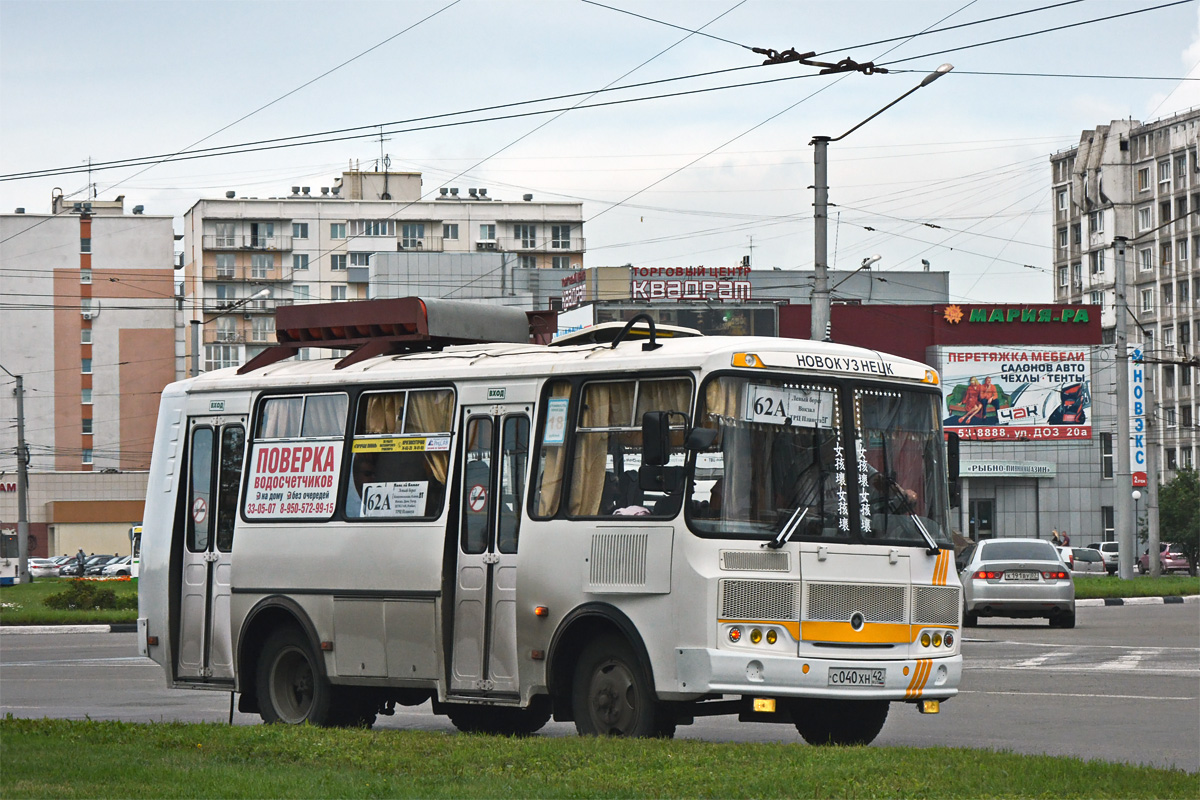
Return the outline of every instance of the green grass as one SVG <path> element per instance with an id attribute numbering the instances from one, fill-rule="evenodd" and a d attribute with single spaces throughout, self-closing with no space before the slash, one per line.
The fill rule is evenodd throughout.
<path id="1" fill-rule="evenodd" d="M 1200 594 L 1200 577 L 1173 574 L 1153 578 L 1149 576 L 1136 576 L 1130 580 L 1121 580 L 1113 576 L 1078 578 L 1074 581 L 1076 599 L 1105 598 L 1122 598 L 1156 596 L 1183 596 Z"/>
<path id="2" fill-rule="evenodd" d="M 273 797 L 572 798 L 677 797 L 950 798 L 966 797 L 1131 798 L 1200 797 L 1200 776 L 1186 772 L 1066 758 L 953 748 L 816 748 L 798 744 L 728 744 L 691 741 L 529 737 L 524 739 L 409 731 L 330 730 L 305 727 L 130 723 L 23 719 L 0 720 L 0 796 L 7 798 Z"/>
<path id="3" fill-rule="evenodd" d="M 0 587 L 0 625 L 30 625 L 135 623 L 137 616 L 137 609 L 109 610 L 81 609 L 61 610 L 48 608 L 42 603 L 47 596 L 65 590 L 73 578 L 36 578 L 33 583 Z M 137 594 L 137 580 L 125 581 L 104 581 L 102 585 L 113 590 L 119 596 Z"/>

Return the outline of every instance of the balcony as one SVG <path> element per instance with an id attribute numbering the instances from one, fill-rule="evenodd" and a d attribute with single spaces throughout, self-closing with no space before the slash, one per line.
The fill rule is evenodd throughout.
<path id="1" fill-rule="evenodd" d="M 204 330 L 204 340 L 205 344 L 240 344 L 245 342 L 245 336 L 243 331 L 237 330 Z"/>
<path id="2" fill-rule="evenodd" d="M 204 297 L 202 305 L 203 313 L 212 315 L 229 313 L 256 314 L 274 314 L 278 306 L 291 305 L 293 302 L 291 298 L 272 298 L 243 303 L 243 301 L 238 299 Z"/>
<path id="3" fill-rule="evenodd" d="M 247 234 L 240 234 L 232 236 L 221 236 L 214 234 L 207 234 L 202 237 L 202 247 L 206 250 L 245 250 L 268 251 L 290 251 L 292 247 L 292 235 L 284 235 L 266 236 Z"/>
<path id="4" fill-rule="evenodd" d="M 585 238 L 581 237 L 573 237 L 569 240 L 560 240 L 545 238 L 539 238 L 532 240 L 506 236 L 502 236 L 495 240 L 476 240 L 476 250 L 500 250 L 513 252 L 542 253 L 553 255 L 577 252 L 583 252 L 586 248 Z"/>

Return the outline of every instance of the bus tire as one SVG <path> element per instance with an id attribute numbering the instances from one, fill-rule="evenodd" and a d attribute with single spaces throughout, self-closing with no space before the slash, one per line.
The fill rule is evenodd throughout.
<path id="1" fill-rule="evenodd" d="M 850 700 L 804 699 L 793 702 L 791 711 L 794 724 L 799 734 L 809 745 L 868 745 L 875 739 L 881 730 L 888 716 L 889 700 Z"/>
<path id="2" fill-rule="evenodd" d="M 304 724 L 326 726 L 334 723 L 332 711 L 333 688 L 321 673 L 306 637 L 296 628 L 290 626 L 274 630 L 266 639 L 258 664 L 256 686 L 261 718 L 267 723 Z"/>
<path id="3" fill-rule="evenodd" d="M 527 708 L 519 708 L 473 705 L 446 705 L 446 713 L 453 725 L 461 732 L 511 736 L 528 736 L 538 731 L 549 721 L 551 714 L 549 703 L 535 703 Z"/>
<path id="4" fill-rule="evenodd" d="M 614 635 L 606 635 L 590 643 L 584 650 L 577 664 L 572 691 L 572 708 L 577 730 L 580 735 L 644 738 L 656 737 L 669 738 L 674 735 L 676 723 L 656 696 L 649 673 L 626 640 Z"/>

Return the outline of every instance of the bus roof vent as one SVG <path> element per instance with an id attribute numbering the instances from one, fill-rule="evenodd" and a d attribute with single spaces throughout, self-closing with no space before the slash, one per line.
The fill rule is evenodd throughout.
<path id="1" fill-rule="evenodd" d="M 314 347 L 353 351 L 338 362 L 337 369 L 375 356 L 437 350 L 453 345 L 506 342 L 530 343 L 546 321 L 530 318 L 535 312 L 462 301 L 408 297 L 401 298 L 279 306 L 276 313 L 276 336 L 279 344 L 261 352 L 238 370 L 238 374 L 244 374 L 292 356 L 301 348 Z"/>

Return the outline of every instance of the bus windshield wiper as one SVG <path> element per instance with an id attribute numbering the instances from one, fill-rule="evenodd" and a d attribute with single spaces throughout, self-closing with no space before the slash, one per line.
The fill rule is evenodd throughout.
<path id="1" fill-rule="evenodd" d="M 810 509 L 807 507 L 798 507 L 778 534 L 769 542 L 764 545 L 773 549 L 777 549 L 783 546 L 789 539 L 807 514 Z"/>

